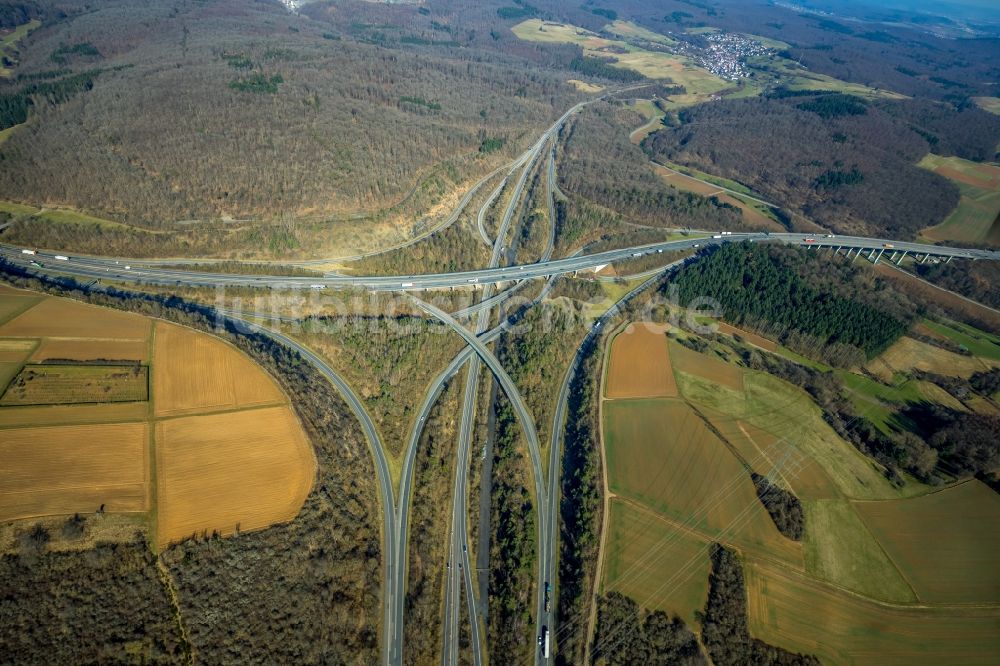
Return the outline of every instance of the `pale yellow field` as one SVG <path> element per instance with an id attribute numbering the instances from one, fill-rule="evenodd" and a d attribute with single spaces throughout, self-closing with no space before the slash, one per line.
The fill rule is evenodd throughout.
<path id="1" fill-rule="evenodd" d="M 638 322 L 630 325 L 616 336 L 612 344 L 606 390 L 607 398 L 677 397 L 677 387 L 670 362 L 665 334 L 667 327 L 649 322 Z"/>
<path id="2" fill-rule="evenodd" d="M 668 78 L 672 81 L 685 87 L 691 98 L 688 102 L 702 101 L 707 96 L 728 88 L 730 84 L 692 63 L 684 57 L 660 51 L 649 51 L 630 44 L 625 41 L 605 38 L 591 31 L 572 25 L 548 22 L 537 19 L 529 19 L 510 28 L 518 38 L 528 41 L 547 43 L 566 43 L 579 45 L 587 57 L 614 58 L 613 66 L 630 69 L 652 79 Z M 649 32 L 627 23 L 619 22 L 616 28 L 623 37 L 641 37 L 650 41 L 650 35 L 657 37 L 660 43 L 671 43 L 669 38 Z"/>
<path id="3" fill-rule="evenodd" d="M 586 93 L 594 93 L 599 92 L 605 88 L 599 85 L 586 82 L 574 79 L 569 79 L 567 83 L 574 86 L 578 91 Z"/>
<path id="4" fill-rule="evenodd" d="M 991 367 L 1000 366 L 996 361 L 973 356 L 963 356 L 908 337 L 903 336 L 880 356 L 868 363 L 865 368 L 884 381 L 891 381 L 896 372 L 908 372 L 914 369 L 950 376 L 967 378 L 976 372 L 987 370 Z"/>
<path id="5" fill-rule="evenodd" d="M 95 512 L 103 503 L 108 512 L 139 512 L 147 509 L 147 425 L 143 423 L 121 423 L 27 428 L 0 430 L 0 520 L 10 520 L 37 516 Z"/>
<path id="6" fill-rule="evenodd" d="M 151 328 L 151 320 L 138 315 L 89 305 L 66 299 L 47 298 L 0 327 L 0 337 L 54 337 L 147 339 Z"/>
<path id="7" fill-rule="evenodd" d="M 974 100 L 981 108 L 995 114 L 1000 115 L 1000 98 L 996 97 L 975 97 Z"/>
<path id="8" fill-rule="evenodd" d="M 12 339 L 0 339 L 0 363 L 12 363 L 23 364 L 37 345 L 37 341 L 32 339 Z"/>
<path id="9" fill-rule="evenodd" d="M 156 423 L 157 450 L 158 542 L 162 545 L 204 532 L 210 534 L 216 530 L 225 535 L 290 520 L 296 516 L 313 483 L 317 466 L 310 447 L 290 407 L 276 407 L 230 413 L 170 419 Z"/>
<path id="10" fill-rule="evenodd" d="M 222 341 L 180 326 L 160 322 L 156 325 L 153 382 L 155 416 L 177 415 L 210 410 L 229 409 L 277 403 L 283 400 L 283 395 L 272 379 L 247 357 Z"/>
<path id="11" fill-rule="evenodd" d="M 54 359 L 61 359 L 81 361 L 94 360 L 117 360 L 140 361 L 145 362 L 149 360 L 149 346 L 147 341 L 142 339 L 132 340 L 99 340 L 56 338 L 49 338 L 44 340 L 32 356 L 30 361 L 35 362 Z"/>
<path id="12" fill-rule="evenodd" d="M 0 429 L 26 427 L 39 424 L 52 425 L 74 425 L 124 422 L 129 421 L 145 421 L 148 417 L 148 404 L 139 402 L 137 403 L 112 403 L 69 405 L 7 406 L 0 408 Z"/>

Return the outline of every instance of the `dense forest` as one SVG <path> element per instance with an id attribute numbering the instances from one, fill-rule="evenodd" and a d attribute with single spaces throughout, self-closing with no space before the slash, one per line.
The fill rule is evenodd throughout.
<path id="1" fill-rule="evenodd" d="M 600 445 L 596 397 L 598 388 L 601 347 L 591 339 L 584 351 L 570 386 L 567 409 L 567 419 L 563 438 L 560 515 L 559 563 L 558 580 L 560 585 L 556 613 L 559 626 L 585 627 L 588 621 L 593 587 L 596 580 L 602 502 Z M 583 663 L 587 632 L 574 630 L 560 637 L 556 663 L 560 666 Z"/>
<path id="2" fill-rule="evenodd" d="M 912 239 L 920 229 L 940 223 L 956 206 L 960 195 L 954 183 L 915 165 L 928 152 L 991 160 L 1000 137 L 1000 117 L 972 107 L 958 111 L 942 103 L 910 101 L 869 102 L 844 95 L 778 96 L 768 98 L 725 100 L 680 111 L 676 125 L 663 128 L 646 139 L 643 146 L 651 155 L 736 180 L 761 193 L 766 198 L 839 233 Z"/>
<path id="3" fill-rule="evenodd" d="M 702 655 L 694 634 L 680 618 L 672 617 L 661 611 L 645 611 L 633 600 L 617 592 L 612 592 L 597 599 L 597 628 L 592 652 L 594 662 L 614 666 L 630 666 L 636 664 L 691 666 L 706 664 L 707 660 Z"/>
<path id="4" fill-rule="evenodd" d="M 785 342 L 802 348 L 794 333 L 804 334 L 820 346 L 809 345 L 803 352 L 821 355 L 827 362 L 850 366 L 864 359 L 876 356 L 902 335 L 906 327 L 903 322 L 864 302 L 819 291 L 797 275 L 781 258 L 787 250 L 759 244 L 740 243 L 724 245 L 681 270 L 673 282 L 682 305 L 706 298 L 713 299 L 721 306 L 723 318 L 735 324 L 769 329 L 773 335 L 779 326 L 783 329 L 778 336 Z"/>
<path id="5" fill-rule="evenodd" d="M 69 278 L 37 278 L 6 262 L 0 268 L 13 284 L 182 323 L 226 338 L 269 371 L 289 395 L 315 451 L 319 466 L 317 480 L 298 517 L 290 523 L 223 539 L 210 537 L 188 540 L 165 549 L 159 557 L 176 593 L 177 611 L 194 654 L 207 662 L 251 661 L 263 655 L 285 662 L 373 662 L 378 652 L 381 550 L 372 458 L 355 418 L 336 390 L 295 353 L 265 337 L 226 323 L 220 329 L 212 309 L 179 298 L 84 285 Z M 93 649 L 109 649 L 116 631 L 134 632 L 136 616 L 171 627 L 159 641 L 173 654 L 173 618 L 134 615 L 135 604 L 125 603 L 136 590 L 113 583 L 104 588 L 103 573 L 93 572 L 75 579 L 65 594 L 95 599 L 81 619 L 83 629 L 94 632 Z M 71 567 L 85 573 L 96 551 L 41 555 L 39 560 L 71 558 L 66 562 L 40 565 L 37 581 L 59 575 L 60 568 Z M 155 574 L 149 567 L 142 575 L 146 555 L 126 549 L 119 552 L 122 567 L 140 582 Z M 26 587 L 18 604 L 36 604 L 43 611 L 59 598 L 48 596 L 48 583 Z M 21 644 L 19 661 L 49 663 L 52 657 L 42 641 Z M 0 630 L 0 643 L 5 645 L 16 639 L 8 622 Z M 107 624 L 95 625 L 88 618 L 108 617 Z M 146 604 L 157 598 L 155 593 L 143 598 Z M 4 560 L 4 567 L 16 566 L 16 561 Z M 118 622 L 129 629 L 113 629 Z M 3 604 L 15 601 L 5 596 Z"/>
<path id="6" fill-rule="evenodd" d="M 19 222 L 10 230 L 19 242 L 91 251 L 107 246 L 130 255 L 252 252 L 285 256 L 321 246 L 355 250 L 407 236 L 446 193 L 424 191 L 427 174 L 445 163 L 455 172 L 443 187 L 453 193 L 525 147 L 533 134 L 584 95 L 566 83 L 572 77 L 590 79 L 612 89 L 640 76 L 584 54 L 577 45 L 526 43 L 508 29 L 526 16 L 567 21 L 600 32 L 613 15 L 664 33 L 711 25 L 783 39 L 791 45 L 783 57 L 829 75 L 921 97 L 909 100 L 856 102 L 854 115 L 823 118 L 828 99 L 723 100 L 688 110 L 690 122 L 660 132 L 648 144 L 654 153 L 725 172 L 806 215 L 842 230 L 881 229 L 903 236 L 944 216 L 958 197 L 953 184 L 913 166 L 915 150 L 989 159 L 995 150 L 1000 119 L 976 108 L 971 100 L 1000 70 L 974 40 L 948 41 L 901 27 L 877 31 L 893 37 L 873 42 L 865 32 L 837 32 L 784 8 L 753 3 L 616 0 L 612 9 L 555 2 L 519 3 L 442 0 L 431 5 L 322 0 L 290 13 L 278 2 L 146 3 L 141 9 L 116 0 L 94 8 L 82 0 L 15 2 L 0 17 L 5 24 L 40 16 L 43 25 L 19 46 L 17 75 L 0 83 L 0 115 L 19 123 L 0 148 L 0 197 L 38 206 L 66 206 L 137 227 Z M 667 187 L 641 166 L 625 136 L 635 114 L 601 112 L 580 120 L 583 130 L 567 150 L 565 182 L 576 194 L 566 215 L 572 225 L 584 203 L 617 210 L 624 220 L 648 225 L 740 228 L 738 210 Z M 592 214 L 587 226 L 601 226 Z M 697 43 L 698 35 L 677 36 Z"/>
<path id="7" fill-rule="evenodd" d="M 489 624 L 487 635 L 490 659 L 498 663 L 521 663 L 527 661 L 534 647 L 532 640 L 535 559 L 536 549 L 536 508 L 529 491 L 530 473 L 519 423 L 510 404 L 502 392 L 497 395 L 495 437 L 493 447 L 491 511 L 490 524 L 493 531 L 490 542 Z"/>
<path id="8" fill-rule="evenodd" d="M 89 43 L 100 56 L 86 59 L 103 68 L 130 65 L 101 75 L 85 93 L 49 100 L 33 94 L 32 120 L 13 132 L 0 150 L 0 197 L 38 204 L 71 206 L 124 222 L 173 232 L 176 221 L 224 218 L 270 220 L 284 214 L 313 220 L 381 210 L 402 201 L 428 169 L 449 159 L 461 164 L 463 181 L 482 175 L 529 138 L 525 132 L 540 129 L 579 97 L 564 80 L 496 51 L 436 49 L 397 40 L 405 26 L 432 23 L 412 5 L 392 9 L 397 37 L 382 43 L 366 31 L 341 37 L 331 5 L 317 3 L 308 16 L 290 14 L 278 2 L 150 3 L 140 7 L 116 1 L 91 10 L 82 2 L 62 0 L 67 17 L 38 28 L 23 46 L 20 73 L 31 75 L 54 69 L 50 56 L 76 44 Z M 56 81 L 0 85 L 0 95 L 21 95 L 28 87 L 64 85 Z M 487 136 L 504 141 L 504 148 L 487 154 L 479 150 Z M 383 10 L 357 2 L 356 23 Z M 74 55 L 66 60 L 70 69 L 96 66 Z"/>
<path id="9" fill-rule="evenodd" d="M 45 535 L 32 529 L 32 535 L 17 553 L 0 556 L 0 614 L 4 618 L 0 630 L 0 648 L 5 662 L 27 664 L 76 663 L 120 663 L 126 649 L 146 663 L 157 664 L 183 663 L 188 648 L 175 619 L 173 606 L 157 569 L 156 556 L 151 553 L 141 533 L 127 543 L 104 543 L 87 552 L 45 552 Z"/>
<path id="10" fill-rule="evenodd" d="M 800 542 L 805 532 L 805 519 L 803 510 L 800 500 L 790 491 L 774 483 L 765 476 L 751 472 L 751 477 L 758 497 L 778 529 L 787 538 Z"/>

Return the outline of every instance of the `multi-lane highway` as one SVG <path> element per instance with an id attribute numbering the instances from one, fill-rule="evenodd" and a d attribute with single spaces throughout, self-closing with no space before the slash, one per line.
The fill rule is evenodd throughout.
<path id="1" fill-rule="evenodd" d="M 449 542 L 449 564 L 459 563 L 457 570 L 450 566 L 446 573 L 446 592 L 445 597 L 443 666 L 451 666 L 458 663 L 458 634 L 460 630 L 459 613 L 460 584 L 466 585 L 474 661 L 478 665 L 482 663 L 482 648 L 474 599 L 466 524 L 467 520 L 467 489 L 468 459 L 474 424 L 474 408 L 480 372 L 479 358 L 473 357 L 469 363 L 462 405 L 452 509 L 451 530 Z M 529 151 L 494 239 L 489 266 L 494 269 L 500 264 L 505 240 L 527 179 L 545 142 L 561 125 L 574 109 L 571 109 L 546 132 Z M 475 324 L 475 334 L 480 335 L 489 325 L 490 309 L 480 309 Z M 477 216 L 480 232 L 485 240 L 490 241 L 482 223 L 486 211 L 497 197 L 491 195 Z M 481 300 L 490 301 L 493 285 L 487 283 Z M 468 334 L 450 317 L 445 321 L 461 334 Z"/>
<path id="2" fill-rule="evenodd" d="M 22 248 L 0 244 L 0 256 L 12 261 L 43 263 L 41 270 L 90 279 L 115 279 L 165 285 L 201 286 L 238 286 L 277 289 L 306 289 L 351 288 L 386 291 L 406 291 L 479 286 L 529 278 L 576 272 L 650 253 L 681 250 L 749 239 L 810 247 L 833 247 L 845 250 L 882 253 L 883 260 L 895 253 L 904 253 L 921 260 L 925 257 L 999 260 L 1000 255 L 997 251 L 936 246 L 894 240 L 857 237 L 827 237 L 794 233 L 735 233 L 725 236 L 674 240 L 517 266 L 503 266 L 451 273 L 368 276 L 329 275 L 322 277 L 295 277 L 272 275 L 239 275 L 134 266 L 115 259 L 71 256 L 66 260 L 59 260 L 54 253 L 40 252 L 31 256 L 21 254 Z"/>

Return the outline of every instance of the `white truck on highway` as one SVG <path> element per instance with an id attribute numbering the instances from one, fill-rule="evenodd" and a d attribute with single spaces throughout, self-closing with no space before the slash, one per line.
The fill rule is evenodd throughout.
<path id="1" fill-rule="evenodd" d="M 54 255 L 54 259 L 64 261 L 68 261 L 70 257 L 63 255 Z"/>
<path id="2" fill-rule="evenodd" d="M 541 638 L 542 658 L 547 659 L 550 657 L 550 641 L 549 630 L 547 626 L 543 626 L 543 630 Z"/>
<path id="3" fill-rule="evenodd" d="M 35 255 L 37 251 L 28 249 L 22 249 L 21 252 L 22 254 L 31 255 Z"/>
<path id="4" fill-rule="evenodd" d="M 415 283 L 409 282 L 404 282 L 402 283 L 401 284 L 401 288 L 406 288 L 413 287 Z"/>

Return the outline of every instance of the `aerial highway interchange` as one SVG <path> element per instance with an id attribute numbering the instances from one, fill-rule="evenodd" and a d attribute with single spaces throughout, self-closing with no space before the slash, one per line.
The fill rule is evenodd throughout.
<path id="1" fill-rule="evenodd" d="M 503 266 L 505 247 L 521 206 L 524 187 L 529 175 L 544 160 L 546 194 L 551 211 L 555 177 L 555 142 L 565 121 L 587 103 L 575 105 L 548 128 L 531 148 L 511 163 L 487 175 L 468 191 L 444 223 L 394 249 L 414 244 L 454 223 L 477 192 L 489 179 L 507 169 L 508 173 L 477 213 L 477 227 L 483 241 L 492 246 L 491 261 L 487 268 L 450 273 L 368 276 L 331 273 L 314 277 L 224 274 L 206 271 L 193 264 L 191 270 L 161 267 L 166 261 L 71 255 L 1 244 L 0 258 L 44 274 L 67 275 L 87 281 L 135 282 L 196 287 L 248 287 L 296 290 L 355 289 L 410 293 L 416 307 L 463 337 L 467 345 L 427 388 L 408 438 L 398 492 L 394 487 L 378 430 L 355 391 L 322 358 L 300 343 L 260 321 L 288 317 L 221 309 L 219 315 L 269 336 L 299 353 L 337 388 L 359 420 L 371 448 L 379 484 L 383 523 L 383 663 L 403 664 L 404 621 L 408 530 L 415 453 L 425 422 L 446 383 L 468 364 L 462 407 L 447 554 L 443 664 L 458 664 L 461 589 L 464 585 L 470 623 L 472 656 L 477 666 L 484 662 L 480 621 L 466 526 L 469 464 L 481 364 L 485 364 L 511 402 L 528 443 L 536 496 L 538 552 L 535 615 L 538 634 L 555 631 L 549 596 L 555 588 L 560 451 L 569 386 L 580 359 L 580 352 L 618 312 L 621 304 L 655 283 L 662 274 L 682 264 L 684 259 L 647 272 L 651 277 L 627 293 L 600 317 L 584 339 L 561 384 L 552 425 L 547 479 L 544 473 L 536 426 L 514 383 L 488 346 L 509 326 L 505 316 L 490 330 L 492 315 L 527 279 L 548 278 L 546 286 L 530 305 L 543 300 L 556 276 L 595 269 L 627 259 L 741 241 L 776 242 L 818 249 L 822 247 L 877 261 L 899 261 L 907 255 L 919 260 L 998 260 L 1000 252 L 930 245 L 887 239 L 795 233 L 734 233 L 687 231 L 680 238 L 651 244 L 553 259 L 554 228 L 538 263 Z M 450 314 L 420 299 L 418 292 L 454 288 L 481 290 L 478 304 Z M 514 190 L 494 239 L 490 239 L 484 224 L 484 216 L 516 173 Z M 535 663 L 548 663 L 552 655 L 538 649 Z M 470 316 L 469 329 L 458 320 Z M 319 264 L 330 260 L 317 260 L 300 265 Z"/>

